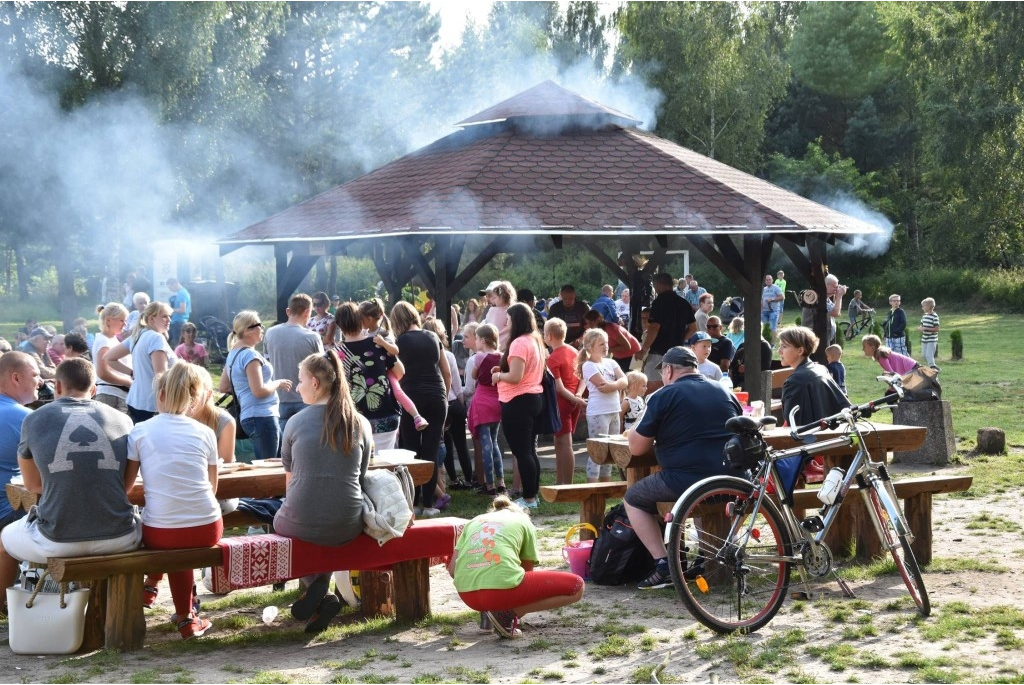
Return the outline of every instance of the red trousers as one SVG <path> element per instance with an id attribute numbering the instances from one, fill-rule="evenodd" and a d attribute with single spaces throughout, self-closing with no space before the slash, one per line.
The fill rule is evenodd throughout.
<path id="1" fill-rule="evenodd" d="M 143 525 L 143 542 L 146 548 L 166 550 L 210 546 L 219 541 L 223 533 L 223 520 L 219 519 L 214 522 L 199 526 L 175 529 L 163 529 Z M 176 614 L 182 619 L 191 616 L 192 610 L 194 575 L 193 569 L 168 573 L 168 578 Z M 162 574 L 147 577 L 146 584 L 154 587 L 163 578 Z"/>
<path id="2" fill-rule="evenodd" d="M 460 596 L 467 606 L 476 611 L 501 611 L 523 606 L 555 596 L 570 596 L 576 594 L 584 582 L 582 578 L 569 572 L 548 570 L 527 571 L 519 586 L 509 589 L 487 589 L 460 593 Z"/>

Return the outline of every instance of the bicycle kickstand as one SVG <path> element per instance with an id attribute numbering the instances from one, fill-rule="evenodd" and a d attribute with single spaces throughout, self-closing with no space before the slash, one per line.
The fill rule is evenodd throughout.
<path id="1" fill-rule="evenodd" d="M 833 566 L 832 575 L 839 586 L 844 597 L 851 599 L 855 599 L 856 595 L 845 580 L 839 576 L 837 571 Z"/>

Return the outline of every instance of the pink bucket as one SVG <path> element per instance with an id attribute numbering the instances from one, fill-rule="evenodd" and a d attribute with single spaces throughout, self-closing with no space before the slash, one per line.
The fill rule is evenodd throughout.
<path id="1" fill-rule="evenodd" d="M 588 529 L 596 536 L 598 531 L 589 523 L 575 525 L 570 528 L 566 536 L 566 543 L 562 550 L 563 559 L 568 563 L 572 573 L 584 579 L 589 578 L 589 563 L 594 540 L 576 541 L 569 540 L 582 529 Z"/>

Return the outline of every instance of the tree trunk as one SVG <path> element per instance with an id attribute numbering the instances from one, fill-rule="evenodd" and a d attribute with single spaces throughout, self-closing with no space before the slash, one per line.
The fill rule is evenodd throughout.
<path id="1" fill-rule="evenodd" d="M 29 297 L 28 284 L 29 277 L 27 271 L 27 266 L 23 255 L 19 246 L 15 246 L 13 249 L 15 261 L 15 266 L 18 284 L 19 295 L 21 299 L 25 300 Z"/>
<path id="2" fill-rule="evenodd" d="M 68 250 L 56 250 L 54 253 L 57 276 L 57 292 L 60 311 L 64 331 L 69 331 L 73 324 L 74 319 L 79 316 L 74 284 L 74 267 Z"/>

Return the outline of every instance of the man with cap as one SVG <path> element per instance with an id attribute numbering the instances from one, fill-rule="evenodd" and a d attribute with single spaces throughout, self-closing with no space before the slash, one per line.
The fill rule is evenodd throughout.
<path id="1" fill-rule="evenodd" d="M 585 302 L 577 299 L 575 287 L 570 284 L 564 284 L 560 290 L 560 300 L 549 307 L 549 318 L 558 318 L 565 321 L 567 330 L 565 343 L 576 347 L 585 329 L 584 322 L 584 317 L 591 307 Z"/>
<path id="2" fill-rule="evenodd" d="M 48 346 L 54 336 L 43 327 L 37 326 L 30 331 L 28 340 L 23 343 L 20 350 L 32 357 L 36 362 L 41 377 L 45 380 L 49 380 L 55 378 L 56 365 L 48 353 Z"/>
<path id="3" fill-rule="evenodd" d="M 7 483 L 14 476 L 21 475 L 16 453 L 21 437 L 21 429 L 24 418 L 33 412 L 26 406 L 38 399 L 38 389 L 41 382 L 40 372 L 36 358 L 19 351 L 9 351 L 0 356 L 0 482 Z M 0 490 L 0 530 L 13 521 L 23 516 L 24 512 L 15 512 L 10 505 L 4 490 Z"/>
<path id="4" fill-rule="evenodd" d="M 727 420 L 741 414 L 741 407 L 735 396 L 697 372 L 698 358 L 690 348 L 675 346 L 664 354 L 657 368 L 664 387 L 648 398 L 646 411 L 628 436 L 630 451 L 633 455 L 642 455 L 654 450 L 661 470 L 638 481 L 626 491 L 624 502 L 630 523 L 657 564 L 649 577 L 638 584 L 639 589 L 665 588 L 672 584 L 657 506 L 659 502 L 673 502 L 693 484 L 706 477 L 730 474 L 723 462 L 723 447 L 732 434 L 724 428 Z M 699 561 L 686 572 L 698 572 Z"/>

